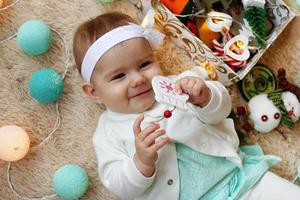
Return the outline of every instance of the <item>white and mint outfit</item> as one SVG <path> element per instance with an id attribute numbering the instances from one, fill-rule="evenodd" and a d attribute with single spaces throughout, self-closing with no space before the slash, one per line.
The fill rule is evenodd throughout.
<path id="1" fill-rule="evenodd" d="M 279 158 L 271 155 L 263 155 L 261 148 L 257 145 L 241 147 L 239 151 L 244 166 L 240 168 L 230 161 L 223 157 L 209 156 L 196 151 L 182 144 L 176 144 L 176 148 L 179 167 L 180 181 L 180 200 L 191 200 L 195 199 L 208 200 L 223 200 L 227 199 L 229 200 L 238 199 L 241 197 L 255 185 L 270 167 L 278 162 Z"/>
<path id="2" fill-rule="evenodd" d="M 251 197 L 249 190 L 253 187 L 270 167 L 280 160 L 275 156 L 264 156 L 258 146 L 239 148 L 239 142 L 232 119 L 226 119 L 231 110 L 231 102 L 229 94 L 223 85 L 214 81 L 206 81 L 207 86 L 211 89 L 212 97 L 208 105 L 202 108 L 189 104 L 188 112 L 177 109 L 172 112 L 172 117 L 159 122 L 161 129 L 165 130 L 167 135 L 171 138 L 171 142 L 166 145 L 159 151 L 156 171 L 152 177 L 144 177 L 134 165 L 133 158 L 135 151 L 133 127 L 134 122 L 140 114 L 127 114 L 117 113 L 107 110 L 100 117 L 93 140 L 95 151 L 97 156 L 100 179 L 105 187 L 122 199 L 136 199 L 145 200 L 208 199 L 213 200 L 236 199 L 246 194 Z M 171 108 L 156 102 L 149 111 L 144 112 L 145 119 L 142 124 L 143 129 L 156 119 L 161 117 L 165 110 Z"/>

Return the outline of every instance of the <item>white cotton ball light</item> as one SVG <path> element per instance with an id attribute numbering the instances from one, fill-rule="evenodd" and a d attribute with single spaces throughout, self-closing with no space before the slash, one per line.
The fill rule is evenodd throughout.
<path id="1" fill-rule="evenodd" d="M 0 128 L 0 159 L 4 160 L 5 161 L 16 161 L 21 159 L 28 153 L 30 145 L 30 142 L 29 137 L 25 130 L 15 125 L 8 125 Z"/>

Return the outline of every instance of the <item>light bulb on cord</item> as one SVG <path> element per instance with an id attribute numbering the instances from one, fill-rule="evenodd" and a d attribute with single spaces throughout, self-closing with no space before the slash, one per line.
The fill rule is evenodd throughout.
<path id="1" fill-rule="evenodd" d="M 8 125 L 0 128 L 0 159 L 4 160 L 5 161 L 16 161 L 21 159 L 27 154 L 29 149 L 30 143 L 29 137 L 25 130 L 15 125 Z"/>

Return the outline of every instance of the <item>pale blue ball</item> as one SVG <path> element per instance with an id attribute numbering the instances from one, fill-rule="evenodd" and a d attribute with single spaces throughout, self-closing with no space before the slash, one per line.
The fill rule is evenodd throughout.
<path id="1" fill-rule="evenodd" d="M 48 25 L 43 22 L 39 20 L 30 20 L 22 24 L 17 33 L 17 42 L 19 46 L 25 53 L 36 56 L 44 53 L 47 52 L 51 45 L 52 41 L 52 34 L 50 29 Z"/>
<path id="2" fill-rule="evenodd" d="M 63 86 L 63 81 L 62 77 L 59 73 L 54 70 L 50 68 L 42 68 L 32 74 L 31 79 L 29 83 L 29 91 L 32 97 L 42 104 L 52 103 L 58 100 L 62 94 L 64 85 Z"/>
<path id="3" fill-rule="evenodd" d="M 298 7 L 299 9 L 300 7 L 300 0 L 295 0 L 296 4 Z"/>
<path id="4" fill-rule="evenodd" d="M 59 196 L 61 198 L 65 200 L 73 200 L 78 199 L 82 196 L 84 195 L 87 190 L 89 181 L 88 176 L 85 170 L 78 165 L 74 164 L 67 164 L 56 171 L 53 178 L 52 187 L 53 185 L 54 190 Z"/>

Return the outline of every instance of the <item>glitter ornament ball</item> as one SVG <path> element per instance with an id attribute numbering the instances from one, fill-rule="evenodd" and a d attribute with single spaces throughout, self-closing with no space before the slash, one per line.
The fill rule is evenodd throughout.
<path id="1" fill-rule="evenodd" d="M 58 100 L 62 94 L 64 85 L 63 84 L 63 79 L 61 75 L 57 72 L 54 70 L 50 68 L 43 68 L 33 73 L 31 79 L 29 83 L 29 89 L 31 96 L 39 102 L 43 104 L 53 103 L 54 102 Z"/>
<path id="2" fill-rule="evenodd" d="M 28 152 L 30 146 L 30 142 L 28 134 L 21 128 L 15 125 L 8 125 L 0 128 L 0 159 L 1 159 L 5 161 L 16 161 L 22 159 Z"/>
<path id="3" fill-rule="evenodd" d="M 74 164 L 67 164 L 58 169 L 55 173 L 53 179 L 52 185 L 54 189 L 54 190 L 59 196 L 61 198 L 65 200 L 75 200 L 81 198 L 87 190 L 89 181 L 88 176 L 85 170 L 78 165 Z"/>
<path id="4" fill-rule="evenodd" d="M 25 53 L 36 56 L 44 53 L 47 52 L 51 45 L 52 41 L 52 34 L 50 29 L 48 25 L 47 25 L 43 22 L 39 20 L 30 20 L 22 24 L 17 33 L 17 42 L 19 46 Z"/>

